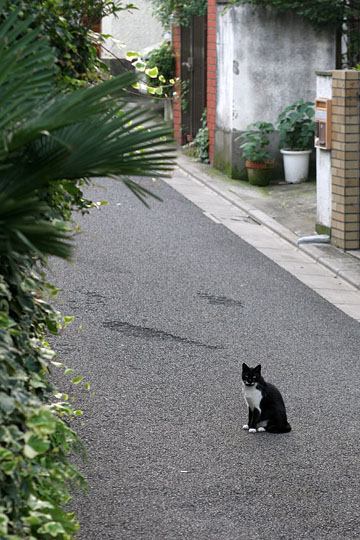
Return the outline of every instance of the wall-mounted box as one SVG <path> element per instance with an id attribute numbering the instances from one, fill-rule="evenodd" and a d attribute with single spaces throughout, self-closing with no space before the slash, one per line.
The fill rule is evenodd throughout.
<path id="1" fill-rule="evenodd" d="M 315 102 L 315 147 L 328 150 L 331 149 L 332 118 L 332 100 L 325 98 L 317 98 Z"/>

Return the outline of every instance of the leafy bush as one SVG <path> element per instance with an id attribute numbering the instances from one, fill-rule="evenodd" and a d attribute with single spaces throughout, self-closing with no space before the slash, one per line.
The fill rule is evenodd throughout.
<path id="1" fill-rule="evenodd" d="M 164 42 L 160 47 L 151 51 L 148 55 L 143 57 L 139 52 L 129 51 L 126 56 L 132 64 L 134 68 L 140 75 L 141 82 L 137 83 L 136 88 L 153 96 L 156 96 L 160 98 L 173 96 L 173 90 L 175 83 L 174 75 L 175 69 L 175 60 L 170 43 Z"/>
<path id="2" fill-rule="evenodd" d="M 178 24 L 182 26 L 189 26 L 190 23 L 193 16 L 202 16 L 206 14 L 207 8 L 207 0 L 188 0 L 184 1 L 174 0 L 151 0 L 154 7 L 154 14 L 160 21 L 165 29 L 167 29 L 173 24 Z"/>
<path id="3" fill-rule="evenodd" d="M 312 26 L 323 29 L 324 25 L 331 26 L 346 38 L 347 50 L 342 63 L 346 67 L 350 67 L 355 65 L 360 62 L 359 17 L 360 19 L 360 4 L 358 0 L 271 0 L 232 0 L 231 4 L 249 4 L 261 7 L 270 7 L 282 12 L 293 12 L 311 22 Z"/>
<path id="4" fill-rule="evenodd" d="M 161 46 L 151 51 L 146 59 L 146 64 L 148 69 L 157 69 L 157 76 L 155 80 L 159 86 L 161 86 L 163 91 L 162 95 L 166 97 L 172 97 L 173 89 L 175 82 L 175 58 L 171 44 L 165 41 Z M 154 84 L 154 78 L 147 76 L 147 82 L 150 87 Z"/>
<path id="5" fill-rule="evenodd" d="M 280 148 L 292 150 L 304 150 L 311 149 L 313 145 L 315 129 L 314 114 L 314 106 L 312 102 L 306 102 L 300 100 L 285 108 L 280 114 L 278 118 L 277 125 L 280 135 Z"/>
<path id="6" fill-rule="evenodd" d="M 207 124 L 207 114 L 206 109 L 202 115 L 201 122 L 202 124 L 200 128 L 197 133 L 193 143 L 196 150 L 196 154 L 199 160 L 206 163 L 209 163 L 209 134 Z"/>
<path id="7" fill-rule="evenodd" d="M 78 414 L 61 394 L 55 394 L 46 376 L 55 355 L 46 342 L 45 334 L 48 330 L 55 334 L 65 321 L 45 300 L 47 285 L 40 273 L 35 271 L 32 261 L 23 255 L 16 257 L 18 264 L 15 271 L 11 266 L 11 260 L 1 251 L 0 304 L 0 456 L 0 535 L 1 539 L 52 538 L 70 539 L 79 528 L 74 514 L 61 508 L 70 500 L 69 488 L 74 484 L 83 485 L 82 477 L 68 460 L 69 452 L 77 447 L 78 438 L 65 419 Z"/>
<path id="8" fill-rule="evenodd" d="M 270 143 L 269 135 L 274 132 L 274 127 L 271 123 L 263 122 L 257 122 L 247 127 L 247 129 L 240 135 L 239 139 L 241 142 L 240 148 L 242 149 L 244 158 L 247 160 L 258 163 L 264 163 L 272 157 L 267 148 Z"/>
<path id="9" fill-rule="evenodd" d="M 163 76 L 166 80 L 175 79 L 175 58 L 173 50 L 171 44 L 167 42 L 163 42 L 158 48 L 152 50 L 148 55 L 146 59 L 148 68 L 158 67 L 159 76 Z"/>
<path id="10" fill-rule="evenodd" d="M 14 11 L 19 13 L 19 18 L 26 20 L 33 17 L 32 27 L 37 29 L 41 28 L 43 35 L 47 36 L 55 52 L 58 82 L 65 88 L 71 86 L 77 87 L 84 84 L 88 81 L 98 80 L 106 67 L 97 56 L 97 45 L 92 30 L 101 20 L 104 16 L 117 13 L 122 10 L 132 6 L 132 4 L 126 5 L 110 0 L 16 0 L 4 0 L 1 5 L 0 19 L 4 20 L 10 16 Z"/>
<path id="11" fill-rule="evenodd" d="M 153 117 L 137 104 L 131 104 L 126 89 L 137 80 L 132 74 L 126 74 L 96 86 L 81 89 L 62 96 L 54 86 L 54 55 L 40 29 L 33 29 L 33 19 L 25 18 L 23 12 L 12 5 L 11 13 L 0 24 L 0 101 L 1 105 L 0 172 L 0 536 L 1 540 L 46 539 L 71 540 L 79 526 L 73 513 L 63 509 L 70 502 L 70 489 L 73 484 L 83 485 L 82 477 L 69 460 L 70 454 L 81 446 L 75 433 L 69 426 L 69 419 L 81 414 L 68 401 L 67 396 L 55 389 L 47 377 L 53 367 L 61 367 L 66 375 L 72 372 L 57 360 L 47 341 L 48 334 L 57 335 L 70 321 L 50 305 L 56 289 L 47 282 L 43 269 L 48 255 L 66 258 L 71 255 L 72 239 L 71 223 L 67 223 L 74 200 L 82 195 L 76 192 L 78 180 L 101 176 L 119 177 L 142 200 L 151 193 L 135 183 L 128 175 L 157 176 L 167 173 L 172 167 L 172 151 L 167 144 L 169 131 L 161 126 L 151 127 Z M 78 375 L 72 378 L 73 384 L 81 384 L 83 377 Z M 1 14 L 7 4 L 0 0 Z"/>

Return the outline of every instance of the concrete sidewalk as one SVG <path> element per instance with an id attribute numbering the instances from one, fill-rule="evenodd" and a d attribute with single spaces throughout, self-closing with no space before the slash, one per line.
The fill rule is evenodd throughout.
<path id="1" fill-rule="evenodd" d="M 258 187 L 252 186 L 246 182 L 231 179 L 219 171 L 182 154 L 178 157 L 177 164 L 188 175 L 196 179 L 248 214 L 252 218 L 268 228 L 290 243 L 297 246 L 297 241 L 300 237 L 315 234 L 316 210 L 316 186 L 314 182 L 310 182 L 294 185 L 282 183 L 271 185 L 267 187 Z M 344 252 L 329 244 L 303 244 L 298 247 L 317 262 L 330 270 L 356 288 L 360 289 L 360 251 Z"/>

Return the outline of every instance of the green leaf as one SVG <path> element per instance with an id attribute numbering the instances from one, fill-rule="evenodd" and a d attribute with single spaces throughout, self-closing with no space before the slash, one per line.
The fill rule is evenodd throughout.
<path id="1" fill-rule="evenodd" d="M 0 461 L 4 460 L 8 460 L 13 458 L 13 453 L 10 451 L 4 448 L 1 448 L 0 446 Z"/>
<path id="2" fill-rule="evenodd" d="M 0 392 L 0 410 L 2 410 L 5 414 L 9 414 L 12 413 L 15 408 L 15 400 L 14 398 L 9 396 L 5 393 L 4 392 Z"/>
<path id="3" fill-rule="evenodd" d="M 158 69 L 156 66 L 152 68 L 149 68 L 145 69 L 145 74 L 151 78 L 157 78 L 159 73 Z"/>
<path id="4" fill-rule="evenodd" d="M 55 432 L 56 428 L 56 419 L 50 410 L 45 410 L 43 409 L 38 412 L 32 415 L 27 421 L 27 426 L 31 429 L 39 434 L 44 435 L 49 435 Z"/>
<path id="5" fill-rule="evenodd" d="M 145 70 L 145 65 L 146 67 L 145 63 L 141 61 L 138 61 L 133 64 L 137 71 L 142 72 L 146 71 Z"/>
<path id="6" fill-rule="evenodd" d="M 100 200 L 102 201 L 98 201 L 93 204 L 96 204 L 98 206 L 107 206 L 109 205 L 109 201 L 105 200 Z"/>
<path id="7" fill-rule="evenodd" d="M 31 495 L 29 499 L 29 506 L 34 510 L 42 510 L 46 509 L 49 510 L 54 509 L 54 505 L 52 504 L 48 501 L 37 498 L 33 495 Z"/>
<path id="8" fill-rule="evenodd" d="M 1 464 L 1 469 L 5 474 L 10 475 L 13 473 L 18 464 L 16 460 L 12 460 L 14 461 L 7 461 Z"/>
<path id="9" fill-rule="evenodd" d="M 59 362 L 57 361 L 51 360 L 51 364 L 55 366 L 56 367 L 62 367 L 65 365 L 61 362 Z"/>
<path id="10" fill-rule="evenodd" d="M 80 376 L 77 376 L 72 379 L 71 380 L 72 383 L 76 385 L 83 381 L 84 377 L 79 375 Z"/>
<path id="11" fill-rule="evenodd" d="M 57 537 L 58 535 L 65 534 L 66 532 L 63 526 L 58 522 L 50 521 L 38 529 L 38 533 L 44 534 L 48 534 L 53 537 Z"/>
<path id="12" fill-rule="evenodd" d="M 39 514 L 38 512 L 31 512 L 30 515 L 24 518 L 23 517 L 23 522 L 32 527 L 41 525 L 43 522 L 43 514 Z"/>
<path id="13" fill-rule="evenodd" d="M 64 328 L 65 328 L 72 323 L 75 319 L 75 317 L 73 316 L 64 316 L 63 319 L 63 324 Z"/>
<path id="14" fill-rule="evenodd" d="M 0 507 L 0 533 L 4 535 L 7 535 L 8 531 L 8 527 L 9 521 L 8 517 L 5 515 L 3 507 Z"/>
<path id="15" fill-rule="evenodd" d="M 32 459 L 39 455 L 44 453 L 48 450 L 50 446 L 49 442 L 37 436 L 31 435 L 28 438 L 23 450 L 24 454 L 27 458 Z"/>
<path id="16" fill-rule="evenodd" d="M 10 328 L 16 324 L 12 320 L 8 315 L 4 313 L 0 313 L 0 329 L 1 329 L 5 330 Z"/>
<path id="17" fill-rule="evenodd" d="M 59 326 L 57 322 L 51 319 L 47 319 L 46 322 L 47 327 L 50 332 L 55 335 L 58 334 Z"/>
<path id="18" fill-rule="evenodd" d="M 136 59 L 141 57 L 142 56 L 138 53 L 133 51 L 130 51 L 126 53 L 126 59 Z"/>

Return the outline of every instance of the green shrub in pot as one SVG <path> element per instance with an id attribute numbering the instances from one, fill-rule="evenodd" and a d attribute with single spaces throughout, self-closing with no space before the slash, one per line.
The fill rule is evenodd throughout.
<path id="1" fill-rule="evenodd" d="M 308 150 L 313 147 L 313 143 L 315 130 L 314 113 L 314 104 L 311 102 L 307 102 L 300 100 L 285 108 L 279 115 L 276 128 L 277 127 L 280 137 L 280 148 L 288 150 L 294 150 L 299 151 Z"/>
<path id="2" fill-rule="evenodd" d="M 314 112 L 314 106 L 312 102 L 306 102 L 302 99 L 285 108 L 279 115 L 276 128 L 277 127 L 280 137 L 280 147 L 284 160 L 285 178 L 288 183 L 298 183 L 307 179 L 309 167 L 309 158 L 312 151 L 315 131 Z"/>
<path id="3" fill-rule="evenodd" d="M 268 122 L 258 122 L 248 126 L 246 130 L 241 134 L 239 138 L 243 156 L 245 159 L 245 166 L 247 170 L 249 182 L 254 185 L 264 186 L 269 184 L 274 166 L 274 162 L 269 151 L 269 146 L 270 142 L 269 135 L 274 132 L 274 126 Z"/>

